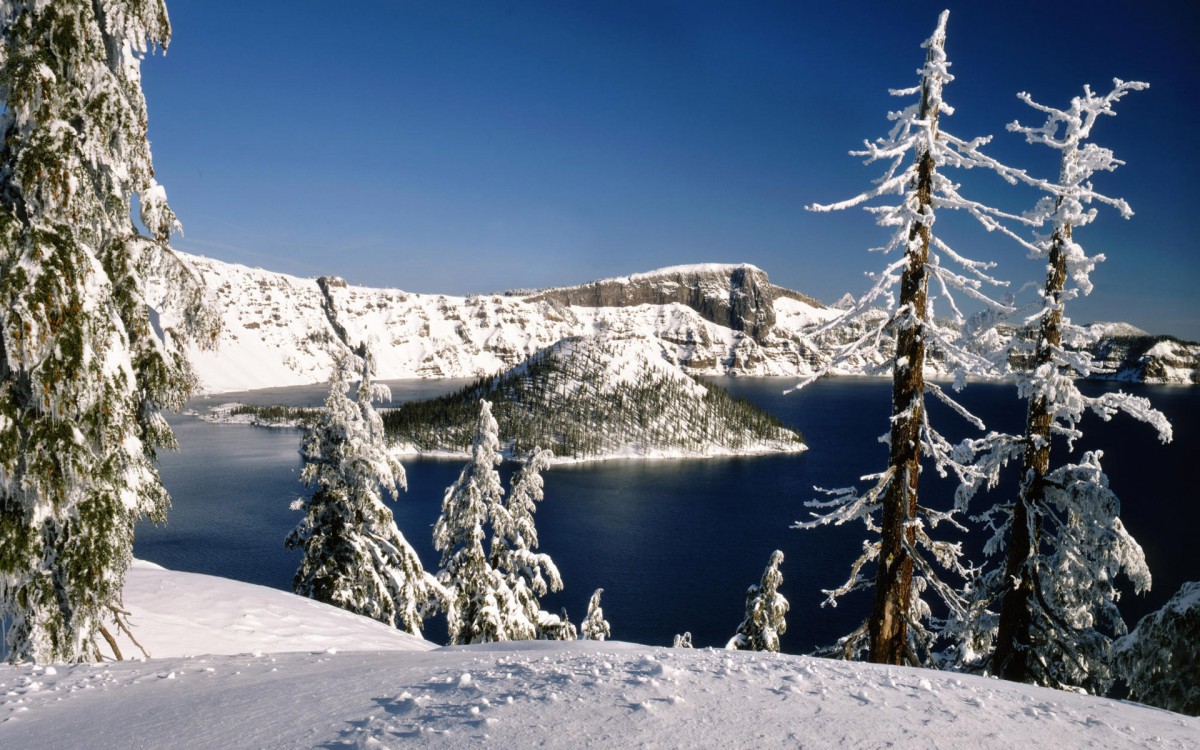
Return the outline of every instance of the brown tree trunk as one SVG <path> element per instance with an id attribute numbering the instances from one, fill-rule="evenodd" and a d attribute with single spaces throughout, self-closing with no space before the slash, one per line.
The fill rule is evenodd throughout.
<path id="1" fill-rule="evenodd" d="M 913 575 L 913 561 L 908 551 L 915 543 L 915 530 L 907 523 L 916 515 L 920 466 L 920 431 L 924 416 L 925 321 L 927 316 L 928 262 L 931 233 L 930 224 L 918 222 L 910 230 L 906 265 L 902 276 L 899 303 L 901 312 L 896 321 L 896 358 L 893 371 L 893 402 L 890 436 L 889 470 L 892 474 L 884 494 L 880 550 L 872 614 L 868 620 L 869 660 L 876 663 L 901 664 L 911 661 L 908 646 L 908 621 Z M 933 156 L 927 150 L 919 153 L 916 193 L 921 214 L 931 216 L 935 166 Z M 936 138 L 938 111 L 929 96 L 930 80 L 923 82 L 920 118 L 928 120 Z M 940 40 L 935 38 L 928 51 L 931 59 Z"/>
<path id="2" fill-rule="evenodd" d="M 993 673 L 1005 679 L 1021 682 L 1030 682 L 1033 660 L 1032 613 L 1039 583 L 1037 561 L 1041 521 L 1040 507 L 1045 499 L 1045 477 L 1049 470 L 1052 420 L 1048 401 L 1044 395 L 1037 394 L 1030 399 L 1027 412 L 1026 445 L 1022 465 L 1022 479 L 1019 495 L 1014 508 L 1004 575 L 1006 587 L 1001 603 L 996 646 L 993 656 Z M 1042 320 L 1031 370 L 1053 362 L 1055 349 L 1061 345 L 1063 312 L 1061 304 L 1066 280 L 1066 256 L 1064 247 L 1071 239 L 1071 226 L 1067 224 L 1054 234 L 1050 251 L 1045 295 L 1052 307 Z"/>

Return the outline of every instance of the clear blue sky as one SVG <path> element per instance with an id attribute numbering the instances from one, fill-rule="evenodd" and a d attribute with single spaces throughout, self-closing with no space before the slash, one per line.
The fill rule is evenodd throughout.
<path id="1" fill-rule="evenodd" d="M 882 261 L 866 251 L 885 236 L 861 210 L 835 215 L 807 213 L 804 204 L 839 200 L 865 189 L 878 172 L 845 152 L 887 132 L 886 112 L 902 104 L 887 88 L 912 86 L 939 9 L 951 7 L 947 48 L 957 78 L 945 95 L 958 111 L 943 126 L 961 136 L 995 134 L 994 155 L 1049 177 L 1057 173 L 1051 157 L 1003 129 L 1013 118 L 1038 119 L 1014 94 L 1026 89 L 1042 102 L 1064 107 L 1086 82 L 1103 89 L 1113 77 L 1146 80 L 1153 88 L 1128 96 L 1094 134 L 1128 164 L 1096 185 L 1131 202 L 1137 216 L 1125 223 L 1111 213 L 1076 236 L 1088 249 L 1110 257 L 1095 274 L 1096 291 L 1072 311 L 1075 320 L 1125 320 L 1153 331 L 1200 341 L 1200 254 L 1195 232 L 1200 158 L 1200 2 L 702 2 L 544 2 L 364 0 L 360 2 L 167 0 L 175 32 L 168 55 L 149 58 L 143 68 L 156 170 L 187 233 L 175 244 L 190 252 L 304 276 L 335 274 L 361 284 L 454 294 L 567 284 L 681 263 L 750 261 L 779 283 L 828 301 L 865 288 L 864 274 Z M 1041 274 L 1022 251 L 964 229 L 958 250 L 1000 260 L 1000 274 L 1021 284 Z M 965 174 L 964 191 L 1015 209 L 1034 199 L 979 175 Z"/>

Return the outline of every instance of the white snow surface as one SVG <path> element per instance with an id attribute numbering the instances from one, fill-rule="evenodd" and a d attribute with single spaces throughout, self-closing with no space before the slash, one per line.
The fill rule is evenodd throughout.
<path id="1" fill-rule="evenodd" d="M 452 296 L 348 285 L 339 280 L 329 286 L 333 308 L 351 343 L 370 342 L 375 355 L 378 379 L 431 378 L 470 378 L 497 374 L 567 337 L 614 334 L 636 339 L 645 350 L 692 374 L 807 377 L 821 368 L 838 341 L 807 341 L 807 336 L 845 310 L 814 306 L 782 295 L 774 300 L 775 327 L 760 340 L 711 322 L 689 307 L 677 303 L 595 308 L 563 305 L 530 297 L 495 295 Z M 187 351 L 205 394 L 327 382 L 334 362 L 344 348 L 330 326 L 318 281 L 180 253 L 203 276 L 224 325 L 216 349 Z M 725 272 L 735 268 L 757 269 L 749 265 L 703 264 L 668 268 L 599 283 Z M 1160 382 L 1195 382 L 1200 370 L 1187 369 L 1200 353 L 1200 347 L 1186 348 L 1158 377 Z M 849 362 L 833 374 L 861 374 L 863 365 L 886 360 L 884 353 L 872 351 L 863 362 Z M 1139 330 L 1125 324 L 1096 324 L 1096 335 L 1130 335 Z"/>
<path id="2" fill-rule="evenodd" d="M 569 748 L 909 747 L 920 748 L 1192 748 L 1200 737 L 1200 719 L 1127 703 L 970 676 L 776 654 L 663 648 L 608 641 L 524 642 L 440 649 L 396 631 L 390 641 L 375 628 L 348 624 L 361 619 L 275 590 L 137 564 L 125 587 L 140 641 L 159 649 L 161 658 L 94 665 L 0 666 L 0 748 L 201 748 L 420 747 Z M 258 621 L 252 628 L 237 627 L 249 614 Z"/>
<path id="3" fill-rule="evenodd" d="M 797 375 L 812 369 L 798 354 L 789 332 L 782 329 L 764 347 L 745 335 L 710 322 L 687 306 L 675 304 L 612 308 L 573 307 L 500 295 L 451 296 L 337 284 L 328 287 L 337 317 L 351 341 L 372 343 L 379 379 L 473 377 L 492 375 L 514 366 L 540 350 L 569 337 L 611 333 L 637 337 L 647 349 L 695 374 Z M 214 393 L 326 382 L 340 345 L 331 329 L 323 305 L 323 295 L 316 281 L 196 256 L 185 256 L 203 277 L 224 323 L 216 350 L 188 350 L 204 393 Z M 814 326 L 828 319 L 829 312 L 787 299 L 779 299 L 774 307 L 784 308 L 789 327 Z M 636 276 L 650 277 L 673 271 L 722 270 L 731 266 L 714 265 L 662 270 Z"/>
<path id="4" fill-rule="evenodd" d="M 167 570 L 151 562 L 135 560 L 125 579 L 124 602 L 134 624 L 134 635 L 151 657 L 158 658 L 219 654 L 231 655 L 253 652 L 273 653 L 297 651 L 323 651 L 328 648 L 382 651 L 432 649 L 434 644 L 368 618 L 284 591 L 213 576 Z M 140 651 L 124 636 L 118 639 L 124 657 L 140 656 Z"/>

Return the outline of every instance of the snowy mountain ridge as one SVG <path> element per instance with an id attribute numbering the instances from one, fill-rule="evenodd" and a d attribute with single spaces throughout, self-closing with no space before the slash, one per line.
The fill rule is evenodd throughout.
<path id="1" fill-rule="evenodd" d="M 437 295 L 349 285 L 336 277 L 307 279 L 194 256 L 186 256 L 205 280 L 225 325 L 216 350 L 191 352 L 203 392 L 213 393 L 325 382 L 344 340 L 372 342 L 380 379 L 478 377 L 505 370 L 566 338 L 602 334 L 637 340 L 650 353 L 697 375 L 807 376 L 821 366 L 838 340 L 828 337 L 816 345 L 806 335 L 844 311 L 771 283 L 764 272 L 751 265 L 702 264 L 676 267 L 521 295 Z M 1152 382 L 1200 383 L 1200 345 L 1177 342 L 1155 349 L 1156 337 L 1138 338 L 1139 330 L 1119 324 L 1099 324 L 1101 336 L 1095 348 L 1111 378 Z M 881 350 L 841 369 L 841 374 L 857 374 L 887 358 Z"/>

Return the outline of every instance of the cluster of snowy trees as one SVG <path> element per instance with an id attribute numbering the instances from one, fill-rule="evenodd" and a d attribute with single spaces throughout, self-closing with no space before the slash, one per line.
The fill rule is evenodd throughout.
<path id="1" fill-rule="evenodd" d="M 541 471 L 548 462 L 549 452 L 535 451 L 512 481 L 508 501 L 503 501 L 504 491 L 497 468 L 501 461 L 498 430 L 489 402 L 482 399 L 469 461 L 445 495 L 441 513 L 434 527 L 434 548 L 443 554 L 438 577 L 451 591 L 447 609 L 448 628 L 451 645 L 527 639 L 575 639 L 577 631 L 567 618 L 541 611 L 537 596 L 563 588 L 560 574 L 548 555 L 533 552 L 538 542 L 532 518 L 536 502 L 542 499 Z M 488 550 L 484 548 L 489 525 L 492 533 Z"/>
<path id="2" fill-rule="evenodd" d="M 1065 313 L 1068 301 L 1091 292 L 1090 274 L 1102 256 L 1087 255 L 1074 233 L 1095 218 L 1097 203 L 1130 217 L 1129 205 L 1094 190 L 1091 175 L 1121 165 L 1111 151 L 1089 142 L 1093 126 L 1127 94 L 1147 87 L 1144 83 L 1115 81 L 1110 92 L 1099 95 L 1087 87 L 1062 110 L 1019 97 L 1045 119 L 1039 126 L 1011 123 L 1009 130 L 1059 152 L 1058 178 L 1039 178 L 996 161 L 984 152 L 991 138 L 961 139 L 942 128 L 943 118 L 953 112 L 942 93 L 952 78 L 945 52 L 947 11 L 928 41 L 919 86 L 892 93 L 918 99 L 892 116 L 892 131 L 857 154 L 887 166 L 870 191 L 838 204 L 810 206 L 819 212 L 865 205 L 892 234 L 882 252 L 896 257 L 874 276 L 875 284 L 833 326 L 860 325 L 860 335 L 838 353 L 844 360 L 885 335 L 894 337 L 893 396 L 886 468 L 865 477 L 868 488 L 835 490 L 799 528 L 862 521 L 871 533 L 845 584 L 826 592 L 829 603 L 852 591 L 873 588 L 873 608 L 858 629 L 841 640 L 836 651 L 847 658 L 864 657 L 876 662 L 960 668 L 1048 686 L 1103 692 L 1113 681 L 1111 645 L 1127 629 L 1116 609 L 1116 576 L 1123 573 L 1138 592 L 1151 585 L 1142 551 L 1119 521 L 1119 505 L 1102 471 L 1100 452 L 1086 453 L 1074 463 L 1055 458 L 1081 436 L 1079 421 L 1088 410 L 1107 420 L 1121 411 L 1151 425 L 1163 441 L 1171 440 L 1171 426 L 1146 400 L 1117 392 L 1089 398 L 1076 389 L 1075 379 L 1089 374 L 1090 358 L 1064 346 L 1080 335 Z M 1003 286 L 988 264 L 963 257 L 937 232 L 936 216 L 950 210 L 966 213 L 986 229 L 1009 237 L 1047 272 L 1031 305 L 996 299 L 989 289 Z M 938 385 L 924 380 L 923 364 L 934 356 L 955 372 L 957 390 L 972 376 L 1013 376 L 1027 409 L 1026 430 L 1017 436 L 991 432 Z M 1042 193 L 1034 208 L 1018 216 L 965 197 L 947 173 L 951 169 L 985 171 Z M 941 400 L 978 430 L 979 437 L 952 444 L 932 425 L 924 406 L 927 394 Z M 978 565 L 966 562 L 961 542 L 940 537 L 938 528 L 966 532 L 971 522 L 991 535 Z M 920 492 L 923 469 L 956 480 L 958 489 L 945 504 Z M 998 334 L 999 326 L 1014 321 L 1038 331 L 1032 343 Z M 970 507 L 981 488 L 1010 498 L 985 509 Z M 891 314 L 864 328 L 861 322 L 880 306 Z M 959 306 L 964 297 L 982 311 L 968 317 Z M 1007 485 L 1009 464 L 1020 467 L 1014 486 Z"/>
<path id="3" fill-rule="evenodd" d="M 388 623 L 419 636 L 425 618 L 445 610 L 451 645 L 534 639 L 574 640 L 579 633 L 564 611 L 559 616 L 542 610 L 538 597 L 563 588 L 560 572 L 547 554 L 536 552 L 538 538 L 533 515 L 544 495 L 541 475 L 552 454 L 536 449 L 511 480 L 507 500 L 499 475 L 499 431 L 488 401 L 480 400 L 470 458 L 454 484 L 447 489 L 433 534 L 435 549 L 443 554 L 436 574 L 428 574 L 381 499 L 381 488 L 395 496 L 405 485 L 404 470 L 388 449 L 382 422 L 371 402 L 388 398 L 386 387 L 373 383 L 373 358 L 362 344 L 335 366 L 325 407 L 303 442 L 304 479 L 314 493 L 293 506 L 306 515 L 286 539 L 286 546 L 303 550 L 304 556 L 294 580 L 295 592 Z M 603 639 L 610 633 L 595 592 L 583 628 L 584 638 Z M 360 377 L 356 400 L 348 398 L 349 379 L 356 366 Z"/>

